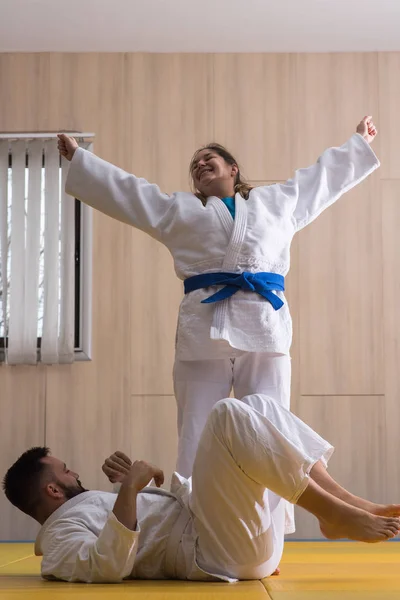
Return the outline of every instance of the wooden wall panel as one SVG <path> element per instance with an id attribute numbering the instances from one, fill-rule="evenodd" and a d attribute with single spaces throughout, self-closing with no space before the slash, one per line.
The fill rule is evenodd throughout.
<path id="1" fill-rule="evenodd" d="M 378 500 L 396 501 L 400 492 L 400 476 L 397 469 L 399 408 L 397 375 L 400 327 L 397 306 L 400 288 L 397 242 L 399 227 L 400 176 L 394 111 L 398 103 L 400 54 L 270 55 L 197 55 L 93 54 L 0 54 L 0 131 L 78 129 L 96 132 L 94 152 L 124 168 L 159 184 L 164 192 L 188 188 L 187 164 L 198 146 L 213 139 L 227 145 L 238 157 L 245 173 L 254 183 L 287 179 L 295 168 L 312 164 L 326 147 L 343 143 L 352 134 L 359 119 L 369 112 L 375 117 L 380 134 L 374 148 L 383 163 L 381 169 L 297 236 L 291 248 L 292 266 L 287 281 L 287 294 L 294 322 L 292 409 L 339 445 L 330 470 L 343 483 Z M 46 443 L 80 473 L 84 485 L 109 489 L 100 468 L 105 456 L 116 449 L 160 463 L 169 479 L 176 460 L 176 410 L 171 376 L 178 305 L 182 295 L 182 283 L 177 280 L 168 251 L 149 237 L 96 213 L 94 217 L 93 361 L 89 363 L 38 369 L 0 368 L 0 406 L 3 417 L 0 467 L 4 470 L 29 445 Z M 0 539 L 33 537 L 36 527 L 0 498 Z M 303 513 L 298 519 L 297 537 L 315 537 L 318 532 Z"/>
<path id="2" fill-rule="evenodd" d="M 163 191 L 169 193 L 181 189 L 189 189 L 189 165 L 191 157 L 198 147 L 208 142 L 213 133 L 213 81 L 212 77 L 213 59 L 212 55 L 202 55 L 180 54 L 172 55 L 132 54 L 127 56 L 127 75 L 129 90 L 131 120 L 130 147 L 130 168 L 136 175 L 145 177 L 150 181 L 158 184 Z"/>
<path id="3" fill-rule="evenodd" d="M 383 290 L 384 304 L 383 323 L 385 340 L 384 357 L 385 406 L 387 457 L 385 466 L 387 495 L 388 499 L 393 498 L 397 500 L 400 496 L 400 471 L 398 465 L 398 458 L 400 450 L 399 428 L 400 420 L 400 320 L 400 261 L 399 242 L 400 220 L 400 180 L 394 181 L 383 181 L 382 186 L 382 208 L 383 216 L 382 220 L 383 242 Z"/>
<path id="4" fill-rule="evenodd" d="M 132 130 L 131 169 L 134 173 L 157 183 L 164 192 L 171 193 L 177 190 L 189 190 L 189 162 L 195 150 L 212 138 L 213 126 L 213 104 L 212 57 L 208 55 L 130 55 L 128 61 L 128 78 L 130 82 L 130 99 Z M 131 389 L 133 394 L 173 394 L 172 373 L 178 307 L 183 294 L 182 282 L 177 279 L 174 273 L 172 259 L 168 251 L 158 243 L 141 233 L 132 230 L 132 286 L 131 309 L 132 360 Z"/>
<path id="5" fill-rule="evenodd" d="M 159 467 L 164 471 L 165 477 L 164 488 L 168 489 L 173 471 L 175 470 L 178 440 L 176 426 L 177 415 L 176 404 L 174 396 L 147 396 L 131 396 L 131 412 L 132 416 L 131 427 L 131 452 L 130 456 L 132 460 L 145 460 Z"/>
<path id="6" fill-rule="evenodd" d="M 141 395 L 145 394 L 158 395 L 173 394 L 173 383 L 172 374 L 179 303 L 183 295 L 183 283 L 175 276 L 172 258 L 167 249 L 140 231 L 132 231 L 132 282 L 131 315 L 132 356 L 131 369 L 131 393 Z"/>
<path id="7" fill-rule="evenodd" d="M 46 417 L 47 443 L 55 456 L 65 461 L 71 469 L 77 471 L 84 486 L 89 489 L 111 489 L 101 470 L 104 459 L 117 449 L 122 449 L 129 454 L 131 446 L 131 408 L 126 388 L 121 390 L 126 375 L 120 374 L 118 378 L 109 374 L 108 369 L 103 375 L 95 365 L 78 364 L 72 367 L 54 367 L 48 374 L 47 379 L 48 393 Z"/>
<path id="8" fill-rule="evenodd" d="M 384 383 L 382 349 L 383 340 L 382 333 L 382 246 L 380 189 L 378 175 L 374 174 L 367 180 L 348 193 L 307 228 L 299 233 L 300 251 L 299 268 L 300 290 L 299 295 L 301 366 L 301 394 L 306 395 L 335 395 L 384 394 Z"/>
<path id="9" fill-rule="evenodd" d="M 289 178 L 294 167 L 293 142 L 297 112 L 297 104 L 295 96 L 294 55 L 242 54 L 222 54 L 215 56 L 215 140 L 229 148 L 241 164 L 244 175 L 253 180 L 285 180 Z"/>
<path id="10" fill-rule="evenodd" d="M 48 129 L 55 130 L 60 128 L 71 131 L 96 132 L 95 150 L 98 151 L 98 144 L 103 134 L 103 127 L 99 128 L 99 109 L 101 98 L 101 93 L 108 82 L 102 82 L 100 75 L 100 68 L 112 55 L 101 55 L 93 53 L 87 54 L 50 54 L 50 75 L 49 92 L 51 121 Z M 121 88 L 124 84 L 123 80 L 117 84 L 114 78 L 121 75 L 116 64 L 121 61 L 120 55 L 114 55 L 116 70 L 107 73 L 113 86 L 114 93 L 120 93 Z M 104 122 L 105 127 L 112 126 L 117 115 L 108 123 Z M 118 153 L 118 144 L 114 151 Z M 118 154 L 112 159 L 117 160 Z M 120 137 L 119 142 L 123 142 Z"/>
<path id="11" fill-rule="evenodd" d="M 55 453 L 79 471 L 85 486 L 104 487 L 104 478 L 100 469 L 103 459 L 119 445 L 129 446 L 130 434 L 130 381 L 131 359 L 130 310 L 131 292 L 130 288 L 132 247 L 130 228 L 94 212 L 93 280 L 93 363 L 76 364 L 71 367 L 59 366 L 47 369 L 47 412 L 46 433 L 48 442 Z M 62 122 L 63 114 L 73 112 L 69 122 L 71 128 L 93 129 L 96 134 L 94 151 L 105 159 L 111 160 L 122 167 L 127 166 L 129 147 L 126 129 L 129 125 L 129 102 L 125 82 L 125 57 L 121 53 L 86 58 L 86 77 L 90 79 L 90 87 L 84 81 L 84 72 L 75 69 L 76 57 L 55 56 L 52 65 L 54 71 L 65 70 L 58 62 L 66 60 L 64 86 L 68 91 L 64 100 L 58 98 L 58 122 Z M 81 82 L 88 102 L 80 115 L 80 102 L 71 99 L 74 94 L 78 94 Z M 89 118 L 89 106 L 94 114 Z"/>
<path id="12" fill-rule="evenodd" d="M 400 52 L 396 53 L 379 53 L 379 77 L 378 81 L 379 99 L 379 117 L 378 126 L 381 142 L 382 177 L 388 179 L 400 179 L 400 148 L 398 136 L 398 129 L 396 125 L 400 103 Z"/>
<path id="13" fill-rule="evenodd" d="M 32 446 L 45 446 L 45 370 L 41 367 L 1 367 L 0 372 L 0 411 L 1 415 L 0 426 L 0 480 L 1 482 L 7 470 L 24 451 Z M 0 540 L 30 540 L 34 538 L 38 530 L 37 524 L 12 506 L 1 491 L 0 496 Z"/>
<path id="14" fill-rule="evenodd" d="M 1 80 L 0 91 L 1 108 L 0 113 L 0 131 L 24 131 L 45 130 L 49 128 L 49 116 L 52 103 L 49 96 L 50 74 L 50 54 L 20 54 L 0 53 L 0 76 Z"/>
<path id="15" fill-rule="evenodd" d="M 302 397 L 297 413 L 299 417 L 326 439 L 336 448 L 328 466 L 330 475 L 341 485 L 353 493 L 367 499 L 378 503 L 386 500 L 385 487 L 388 474 L 385 467 L 387 461 L 385 407 L 385 398 L 381 396 L 367 396 L 359 397 L 345 396 L 339 397 L 328 396 Z M 300 508 L 296 508 L 297 530 L 293 537 L 300 539 L 322 538 L 317 520 Z"/>
<path id="16" fill-rule="evenodd" d="M 6 471 L 22 452 L 33 446 L 45 446 L 45 368 L 25 367 L 7 367 L 3 365 L 0 369 L 0 411 L 2 415 L 0 425 L 0 480 Z M 48 127 L 49 100 L 48 96 L 49 80 L 49 57 L 45 55 L 0 54 L 0 131 L 23 131 L 27 129 L 34 130 Z M 25 540 L 33 539 L 38 529 L 34 521 L 10 505 L 1 491 L 0 496 L 0 540 Z M 37 111 L 37 105 L 43 108 Z"/>
<path id="17" fill-rule="evenodd" d="M 131 341 L 129 323 L 130 308 L 129 289 L 125 284 L 129 277 L 129 266 L 124 261 L 129 258 L 131 250 L 129 230 L 98 216 L 95 220 L 96 238 L 94 245 L 95 258 L 94 265 L 93 316 L 93 361 L 89 363 L 77 363 L 71 367 L 55 366 L 47 370 L 47 413 L 46 427 L 48 443 L 55 453 L 68 462 L 72 461 L 86 485 L 98 488 L 103 480 L 99 468 L 105 455 L 109 454 L 119 445 L 128 446 L 130 439 L 130 374 L 131 360 L 130 347 Z M 104 237 L 110 245 L 104 246 Z"/>
<path id="18" fill-rule="evenodd" d="M 373 53 L 348 54 L 296 54 L 296 125 L 291 137 L 295 154 L 295 168 L 304 167 L 314 163 L 318 157 L 326 148 L 342 144 L 355 132 L 357 124 L 365 116 L 371 114 L 377 122 L 379 118 L 379 102 L 377 82 L 378 78 L 378 55 Z M 379 153 L 380 143 L 379 137 L 374 144 L 374 149 Z"/>

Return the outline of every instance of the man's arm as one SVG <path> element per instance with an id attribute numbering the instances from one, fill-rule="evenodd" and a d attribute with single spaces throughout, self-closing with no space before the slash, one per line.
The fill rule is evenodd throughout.
<path id="1" fill-rule="evenodd" d="M 131 467 L 122 484 L 112 512 L 109 516 L 99 536 L 95 535 L 85 523 L 85 515 L 78 519 L 61 518 L 55 521 L 43 536 L 42 543 L 43 560 L 42 565 L 42 577 L 59 579 L 70 582 L 101 583 L 118 583 L 129 576 L 132 572 L 137 551 L 140 531 L 137 521 L 137 494 L 154 478 L 157 485 L 161 485 L 164 478 L 161 470 L 143 461 L 136 461 Z"/>
<path id="2" fill-rule="evenodd" d="M 164 476 L 162 471 L 156 467 L 144 461 L 135 461 L 128 472 L 124 474 L 121 487 L 116 501 L 114 507 L 113 512 L 119 522 L 123 524 L 127 529 L 135 530 L 137 523 L 136 505 L 137 495 L 142 489 L 148 485 L 153 477 L 158 488 L 164 482 Z"/>
<path id="3" fill-rule="evenodd" d="M 41 548 L 43 555 L 41 570 L 42 576 L 47 579 L 56 579 L 71 582 L 98 583 L 118 583 L 129 576 L 133 569 L 138 546 L 140 529 L 131 530 L 123 525 L 117 518 L 113 512 L 109 516 L 98 538 L 85 523 L 85 515 L 80 519 L 57 519 L 45 533 L 42 539 Z"/>

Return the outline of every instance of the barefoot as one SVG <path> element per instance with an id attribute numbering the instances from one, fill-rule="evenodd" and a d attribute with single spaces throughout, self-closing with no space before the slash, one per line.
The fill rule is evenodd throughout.
<path id="1" fill-rule="evenodd" d="M 400 531 L 400 519 L 392 517 L 379 516 L 371 514 L 363 510 L 349 506 L 340 511 L 340 514 L 335 514 L 334 518 L 328 522 L 320 520 L 320 529 L 324 536 L 329 539 L 341 539 L 343 538 L 370 543 L 374 543 L 387 540 L 396 536 Z"/>
<path id="2" fill-rule="evenodd" d="M 344 499 L 347 503 L 355 507 L 359 508 L 377 516 L 396 517 L 400 517 L 400 505 L 391 504 L 387 505 L 381 504 L 377 504 L 363 499 L 356 496 L 352 496 L 349 498 Z"/>
<path id="3" fill-rule="evenodd" d="M 280 569 L 279 567 L 270 575 L 273 576 L 279 576 L 280 574 Z"/>
<path id="4" fill-rule="evenodd" d="M 368 512 L 370 512 L 375 515 L 379 516 L 392 517 L 400 517 L 400 505 L 386 505 L 374 504 Z"/>

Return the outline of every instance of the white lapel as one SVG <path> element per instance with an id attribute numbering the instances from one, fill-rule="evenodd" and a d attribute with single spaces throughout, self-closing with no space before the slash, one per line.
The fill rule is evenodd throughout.
<path id="1" fill-rule="evenodd" d="M 211 205 L 217 213 L 221 221 L 224 228 L 230 239 L 234 228 L 234 221 L 227 207 L 223 201 L 219 198 L 213 196 L 213 197 L 208 198 L 207 202 L 207 206 Z"/>
<path id="2" fill-rule="evenodd" d="M 233 220 L 225 204 L 219 198 L 214 198 L 212 203 L 220 216 L 225 228 L 230 235 L 230 237 L 224 260 L 222 266 L 221 271 L 226 272 L 237 272 L 237 263 L 247 226 L 247 208 L 246 201 L 238 192 L 235 196 L 235 219 Z M 225 324 L 229 298 L 216 303 L 210 333 L 212 339 L 224 339 Z M 230 224 L 230 230 L 228 231 L 227 227 L 228 219 Z"/>
<path id="3" fill-rule="evenodd" d="M 212 197 L 208 199 L 207 204 L 210 204 L 216 211 L 226 232 L 229 236 L 229 241 L 224 261 L 222 267 L 222 271 L 231 271 L 235 269 L 240 251 L 244 238 L 247 225 L 247 210 L 246 201 L 238 192 L 235 196 L 235 219 L 233 220 L 228 208 L 222 200 L 216 197 Z"/>
<path id="4" fill-rule="evenodd" d="M 237 264 L 240 252 L 244 239 L 247 226 L 247 208 L 245 199 L 238 193 L 235 196 L 235 216 L 234 225 L 230 240 L 222 267 L 222 271 L 235 271 Z"/>

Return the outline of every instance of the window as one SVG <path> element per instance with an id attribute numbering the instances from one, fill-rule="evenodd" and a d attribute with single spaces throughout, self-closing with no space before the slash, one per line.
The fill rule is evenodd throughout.
<path id="1" fill-rule="evenodd" d="M 56 134 L 0 134 L 1 151 L 0 156 L 0 221 L 1 225 L 0 298 L 0 358 L 12 364 L 33 364 L 40 361 L 49 363 L 91 359 L 91 287 L 92 221 L 90 208 L 65 196 L 63 191 L 68 167 L 67 161 L 61 160 L 56 149 Z M 81 146 L 91 150 L 91 143 L 85 140 L 92 134 L 75 134 Z"/>

